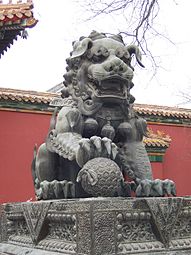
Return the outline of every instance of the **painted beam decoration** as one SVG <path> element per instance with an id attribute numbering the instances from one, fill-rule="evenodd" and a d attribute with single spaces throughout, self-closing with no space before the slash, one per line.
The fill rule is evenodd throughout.
<path id="1" fill-rule="evenodd" d="M 143 142 L 145 145 L 150 161 L 151 162 L 163 162 L 163 156 L 164 156 L 166 151 L 169 147 L 171 142 L 171 140 L 170 136 L 161 131 L 158 130 L 154 132 L 150 127 L 148 130 L 148 136 L 143 138 Z"/>
<path id="2" fill-rule="evenodd" d="M 6 4 L 1 0 L 0 3 L 0 58 L 14 42 L 19 36 L 25 39 L 27 38 L 27 33 L 26 29 L 31 28 L 35 26 L 37 22 L 33 15 L 32 8 L 33 10 L 33 5 L 32 1 L 28 0 L 24 2 L 23 1 L 19 1 L 16 3 L 14 3 L 10 0 L 8 4 Z"/>

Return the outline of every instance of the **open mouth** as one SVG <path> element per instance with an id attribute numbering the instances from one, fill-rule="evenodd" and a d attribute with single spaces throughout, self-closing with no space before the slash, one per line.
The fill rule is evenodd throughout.
<path id="1" fill-rule="evenodd" d="M 114 98 L 123 99 L 123 100 L 127 98 L 128 84 L 128 80 L 118 75 L 113 75 L 96 82 L 95 83 L 95 79 L 91 84 L 88 84 L 92 87 L 93 87 L 95 93 L 95 97 L 100 98 Z"/>

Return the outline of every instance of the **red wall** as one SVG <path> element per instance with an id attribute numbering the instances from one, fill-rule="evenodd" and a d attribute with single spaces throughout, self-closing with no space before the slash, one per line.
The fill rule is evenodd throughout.
<path id="1" fill-rule="evenodd" d="M 153 162 L 151 163 L 153 175 L 154 180 L 155 179 L 164 179 L 164 174 L 163 163 L 159 162 Z"/>
<path id="2" fill-rule="evenodd" d="M 26 201 L 32 198 L 34 199 L 34 191 L 31 172 L 31 164 L 33 156 L 33 148 L 35 143 L 39 144 L 43 142 L 48 130 L 50 119 L 50 115 L 30 113 L 15 112 L 7 111 L 0 111 L 0 117 L 1 121 L 0 128 L 0 192 L 0 203 L 5 202 L 22 201 Z"/>
<path id="3" fill-rule="evenodd" d="M 6 111 L 0 110 L 0 117 L 1 121 L 0 130 L 0 153 L 1 157 L 0 164 L 0 203 L 5 202 L 10 202 L 25 201 L 35 198 L 31 172 L 31 165 L 33 154 L 33 147 L 36 142 L 38 146 L 43 142 L 48 131 L 50 119 L 51 115 L 39 113 L 17 112 Z M 172 140 L 170 147 L 169 147 L 166 152 L 163 163 L 158 162 L 152 163 L 154 177 L 162 179 L 168 178 L 174 180 L 177 186 L 178 195 L 191 195 L 191 187 L 190 183 L 191 177 L 191 128 L 180 126 L 151 124 L 153 125 L 148 125 L 154 130 L 160 130 L 171 136 Z"/>
<path id="4" fill-rule="evenodd" d="M 149 125 L 154 131 L 159 130 L 163 131 L 171 137 L 172 141 L 164 156 L 164 160 L 162 164 L 163 172 L 162 174 L 164 179 L 168 178 L 173 180 L 176 184 L 177 190 L 177 194 L 182 196 L 183 195 L 191 195 L 191 186 L 190 181 L 191 183 L 191 127 L 178 126 L 172 125 L 160 125 L 154 124 L 156 125 Z M 153 169 L 155 174 L 155 178 L 158 173 L 154 162 Z M 161 169 L 160 174 L 161 176 Z"/>

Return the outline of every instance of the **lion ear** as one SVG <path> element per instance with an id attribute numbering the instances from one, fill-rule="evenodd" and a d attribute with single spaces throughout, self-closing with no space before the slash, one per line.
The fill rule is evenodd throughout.
<path id="1" fill-rule="evenodd" d="M 93 43 L 93 41 L 89 38 L 84 38 L 83 40 L 75 42 L 73 45 L 73 50 L 72 54 L 71 59 L 79 57 L 83 55 L 86 51 L 92 47 Z"/>
<path id="2" fill-rule="evenodd" d="M 144 66 L 141 61 L 142 55 L 141 57 L 141 53 L 138 47 L 134 45 L 130 45 L 126 47 L 128 52 L 129 52 L 130 56 L 132 56 L 134 54 L 139 65 L 144 68 Z"/>

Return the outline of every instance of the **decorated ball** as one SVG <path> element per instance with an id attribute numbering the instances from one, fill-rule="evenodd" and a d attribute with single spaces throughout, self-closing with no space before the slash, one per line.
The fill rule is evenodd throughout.
<path id="1" fill-rule="evenodd" d="M 121 181 L 123 180 L 123 176 L 118 165 L 112 160 L 107 158 L 98 157 L 88 161 L 84 166 L 79 172 L 77 177 L 77 181 L 80 182 L 83 188 L 87 193 L 92 195 L 96 197 L 101 196 L 105 196 L 103 197 L 109 196 L 111 197 L 115 195 L 118 191 L 121 185 Z"/>

